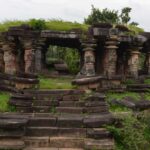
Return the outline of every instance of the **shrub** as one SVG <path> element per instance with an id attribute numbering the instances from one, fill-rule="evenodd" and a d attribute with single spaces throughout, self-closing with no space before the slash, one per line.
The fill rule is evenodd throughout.
<path id="1" fill-rule="evenodd" d="M 41 30 L 46 29 L 46 24 L 45 20 L 41 19 L 32 19 L 30 20 L 29 21 L 29 25 L 35 30 Z"/>
<path id="2" fill-rule="evenodd" d="M 118 128 L 114 126 L 108 126 L 107 129 L 113 133 L 116 143 L 117 150 L 149 150 L 150 145 L 149 141 L 145 135 L 145 131 L 147 130 L 147 124 L 145 124 L 142 120 L 138 120 L 135 116 L 130 115 L 125 117 L 124 117 L 122 121 L 122 127 L 120 128 Z"/>

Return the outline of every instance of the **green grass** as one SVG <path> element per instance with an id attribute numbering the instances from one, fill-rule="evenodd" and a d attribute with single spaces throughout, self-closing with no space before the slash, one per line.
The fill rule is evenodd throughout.
<path id="1" fill-rule="evenodd" d="M 61 78 L 40 78 L 40 89 L 72 89 L 77 88 L 71 84 L 72 79 L 68 79 L 67 77 L 67 79 L 65 78 L 59 77 Z"/>
<path id="2" fill-rule="evenodd" d="M 144 99 L 146 100 L 150 100 L 150 92 L 146 92 L 148 93 L 144 93 Z"/>
<path id="3" fill-rule="evenodd" d="M 112 93 L 110 92 L 106 94 L 106 99 L 109 101 L 114 100 L 112 99 L 121 100 L 126 97 L 130 97 L 134 99 L 135 100 L 139 100 L 140 98 L 140 94 L 139 94 L 135 92 L 131 92 L 117 93 Z"/>
<path id="4" fill-rule="evenodd" d="M 146 84 L 150 84 L 150 79 L 145 79 L 144 82 Z"/>
<path id="5" fill-rule="evenodd" d="M 10 111 L 10 107 L 8 103 L 10 96 L 10 94 L 6 93 L 0 93 L 0 112 L 5 112 Z"/>
<path id="6" fill-rule="evenodd" d="M 66 31 L 76 29 L 80 29 L 84 31 L 87 31 L 89 26 L 84 24 L 82 24 L 75 22 L 68 22 L 60 20 L 48 20 L 50 21 L 46 21 L 46 25 L 47 29 L 51 30 L 62 31 Z"/>
<path id="7" fill-rule="evenodd" d="M 45 29 L 59 31 L 67 31 L 77 29 L 81 29 L 83 31 L 87 31 L 89 26 L 89 25 L 82 24 L 75 22 L 71 22 L 60 20 L 53 19 L 51 20 L 46 20 L 45 23 L 46 27 L 45 25 Z M 5 31 L 6 31 L 10 28 L 8 27 L 19 26 L 23 24 L 26 24 L 31 25 L 31 20 L 22 21 L 20 20 L 7 20 L 5 21 L 0 23 L 0 32 Z"/>

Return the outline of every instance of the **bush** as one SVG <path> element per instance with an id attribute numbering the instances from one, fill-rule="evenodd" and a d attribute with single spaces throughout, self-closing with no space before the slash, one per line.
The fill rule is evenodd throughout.
<path id="1" fill-rule="evenodd" d="M 127 116 L 123 118 L 122 123 L 122 127 L 120 128 L 118 128 L 114 126 L 108 126 L 107 129 L 113 133 L 116 143 L 116 150 L 149 150 L 150 144 L 149 140 L 145 134 L 145 132 L 147 129 L 147 124 L 142 120 L 138 120 L 135 116 L 129 115 L 127 118 Z"/>
<path id="2" fill-rule="evenodd" d="M 29 21 L 29 25 L 35 30 L 42 30 L 46 29 L 46 24 L 45 20 L 41 19 L 32 19 L 30 20 Z"/>

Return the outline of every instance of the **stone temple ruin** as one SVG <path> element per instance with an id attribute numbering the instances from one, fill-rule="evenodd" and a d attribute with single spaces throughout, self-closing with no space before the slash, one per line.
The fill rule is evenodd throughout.
<path id="1" fill-rule="evenodd" d="M 117 26 L 114 28 L 109 24 L 101 24 L 97 25 L 94 25 L 90 27 L 88 32 L 86 33 L 81 32 L 80 30 L 67 32 L 61 31 L 63 32 L 45 30 L 39 31 L 35 31 L 31 28 L 29 26 L 23 25 L 19 27 L 11 27 L 7 32 L 1 33 L 0 38 L 1 42 L 0 43 L 0 72 L 8 74 L 16 74 L 17 72 L 32 73 L 36 73 L 41 72 L 43 67 L 45 63 L 45 56 L 48 46 L 52 45 L 75 48 L 79 52 L 81 57 L 80 64 L 80 71 L 73 83 L 79 85 L 83 88 L 87 88 L 86 87 L 94 89 L 100 88 L 104 88 L 103 84 L 110 86 L 114 87 L 116 83 L 117 85 L 123 79 L 130 77 L 133 78 L 137 78 L 141 75 L 150 75 L 150 66 L 149 43 L 149 33 L 141 33 L 141 35 L 132 36 L 126 28 L 121 26 Z M 139 71 L 139 57 L 141 53 L 146 55 L 145 59 L 145 63 L 144 70 Z"/>
<path id="2" fill-rule="evenodd" d="M 104 125 L 113 124 L 115 119 L 111 113 L 105 100 L 105 95 L 101 93 L 97 93 L 90 95 L 85 95 L 85 89 L 91 89 L 100 92 L 107 90 L 126 90 L 123 88 L 132 88 L 123 86 L 122 81 L 129 79 L 142 80 L 150 75 L 150 33 L 142 33 L 138 35 L 132 35 L 130 31 L 125 27 L 119 25 L 115 27 L 109 24 L 98 24 L 90 27 L 87 33 L 79 30 L 69 31 L 49 31 L 51 30 L 34 31 L 31 27 L 24 25 L 17 27 L 12 27 L 6 32 L 0 33 L 0 78 L 1 82 L 0 89 L 2 91 L 8 91 L 12 93 L 9 103 L 16 108 L 17 112 L 15 113 L 0 113 L 0 149 L 33 150 L 90 150 L 111 150 L 115 149 L 112 134 L 105 129 Z M 49 45 L 53 45 L 65 47 L 74 48 L 80 53 L 80 71 L 72 82 L 74 84 L 78 85 L 79 89 L 71 90 L 40 90 L 35 86 L 39 83 L 37 74 L 41 72 L 45 64 L 45 56 Z M 142 53 L 145 57 L 144 66 L 140 71 L 139 64 L 139 60 Z M 136 85 L 134 90 L 139 90 Z M 142 87 L 142 90 L 146 88 L 148 87 Z"/>

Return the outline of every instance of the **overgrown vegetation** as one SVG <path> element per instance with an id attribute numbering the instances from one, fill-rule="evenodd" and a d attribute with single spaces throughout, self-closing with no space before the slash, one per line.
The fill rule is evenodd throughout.
<path id="1" fill-rule="evenodd" d="M 146 84 L 150 84 L 150 79 L 148 78 L 149 79 L 145 79 L 144 82 Z"/>
<path id="2" fill-rule="evenodd" d="M 149 150 L 150 144 L 150 135 L 149 137 L 150 131 L 150 127 L 148 119 L 150 119 L 149 117 L 143 117 L 139 119 L 137 119 L 137 117 L 129 113 L 128 115 L 122 118 L 121 125 L 122 126 L 118 127 L 117 124 L 113 126 L 108 126 L 107 129 L 112 132 L 112 133 L 114 136 L 116 144 L 116 150 Z"/>
<path id="3" fill-rule="evenodd" d="M 119 100 L 121 100 L 126 97 L 130 97 L 134 99 L 135 100 L 139 100 L 141 98 L 139 93 L 133 92 L 128 92 L 120 93 L 116 93 L 108 92 L 106 95 L 107 102 L 108 101 L 110 101 L 114 99 Z"/>
<path id="4" fill-rule="evenodd" d="M 97 24 L 98 23 L 109 23 L 115 25 L 124 25 L 131 31 L 133 31 L 128 33 L 129 34 L 134 35 L 144 31 L 142 28 L 138 27 L 138 23 L 133 21 L 132 23 L 131 20 L 130 14 L 132 10 L 132 8 L 128 7 L 126 7 L 122 8 L 120 14 L 118 10 L 110 10 L 106 8 L 101 10 L 102 9 L 96 8 L 92 5 L 92 7 L 90 15 L 88 15 L 88 17 L 84 19 L 84 21 L 87 25 L 88 24 L 92 25 L 93 23 Z"/>
<path id="5" fill-rule="evenodd" d="M 40 77 L 40 89 L 72 89 L 77 88 L 71 84 L 71 80 L 73 79 L 64 78 L 60 77 L 61 78 L 48 78 Z"/>
<path id="6" fill-rule="evenodd" d="M 10 107 L 8 103 L 10 96 L 10 94 L 8 93 L 0 93 L 0 112 L 5 112 L 10 111 Z"/>
<path id="7" fill-rule="evenodd" d="M 51 20 L 35 19 L 29 19 L 31 20 L 21 21 L 21 20 L 5 21 L 0 23 L 0 31 L 3 32 L 1 31 L 6 31 L 11 27 L 15 26 L 19 26 L 23 24 L 27 24 L 31 26 L 33 29 L 38 30 L 47 29 L 47 30 L 64 31 L 76 30 L 78 29 L 83 31 L 87 31 L 89 26 L 89 25 L 77 23 L 78 22 L 71 22 L 60 20 L 53 19 Z"/>

